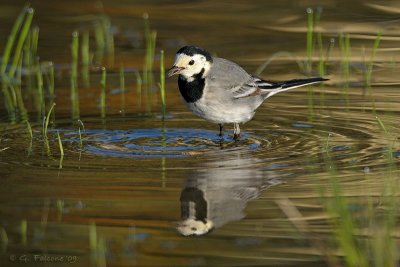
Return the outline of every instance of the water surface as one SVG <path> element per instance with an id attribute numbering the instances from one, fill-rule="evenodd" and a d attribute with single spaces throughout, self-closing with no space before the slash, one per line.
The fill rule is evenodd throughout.
<path id="1" fill-rule="evenodd" d="M 0 225 L 2 233 L 1 266 L 28 266 L 56 266 L 49 259 L 41 261 L 35 255 L 59 256 L 57 266 L 133 266 L 322 266 L 328 265 L 324 252 L 314 244 L 316 238 L 327 246 L 334 240 L 330 214 L 326 213 L 324 203 L 332 197 L 332 165 L 344 195 L 348 197 L 355 215 L 363 214 L 369 198 L 376 206 L 384 189 L 388 163 L 387 156 L 389 144 L 393 144 L 394 175 L 398 178 L 397 164 L 400 154 L 397 139 L 399 130 L 399 97 L 396 43 L 398 37 L 394 16 L 381 7 L 360 2 L 322 1 L 318 7 L 309 2 L 286 1 L 277 3 L 231 1 L 215 3 L 211 1 L 136 1 L 115 1 L 71 1 L 65 5 L 50 1 L 31 2 L 36 11 L 35 22 L 40 28 L 39 54 L 42 61 L 51 60 L 56 63 L 56 108 L 49 132 L 49 146 L 44 142 L 41 134 L 42 126 L 29 95 L 25 99 L 29 108 L 33 134 L 32 143 L 25 124 L 10 125 L 7 121 L 6 111 L 1 107 L 0 154 Z M 165 49 L 167 65 L 172 64 L 175 51 L 183 44 L 195 44 L 205 47 L 213 53 L 236 61 L 252 72 L 275 53 L 285 51 L 286 56 L 276 58 L 260 76 L 274 80 L 305 77 L 295 60 L 306 60 L 306 11 L 308 7 L 323 8 L 320 27 L 326 44 L 343 32 L 352 34 L 351 72 L 349 86 L 341 74 L 341 53 L 337 43 L 332 52 L 326 75 L 332 80 L 324 85 L 301 89 L 275 96 L 261 106 L 253 120 L 242 126 L 243 134 L 238 142 L 232 139 L 232 126 L 228 126 L 223 138 L 218 137 L 218 127 L 192 115 L 182 102 L 174 79 L 167 81 L 167 117 L 162 121 L 158 88 L 144 88 L 140 96 L 137 91 L 134 72 L 142 69 L 144 52 L 142 14 L 148 12 L 152 26 L 158 33 L 157 50 Z M 98 15 L 109 15 L 115 30 L 115 62 L 102 62 L 108 69 L 107 117 L 101 120 L 99 111 L 100 71 L 95 66 L 91 72 L 91 86 L 86 88 L 79 82 L 81 120 L 85 126 L 70 118 L 69 73 L 71 32 L 75 29 L 90 29 Z M 382 42 L 375 59 L 372 89 L 366 93 L 363 75 L 364 65 L 363 54 L 369 55 L 377 31 L 383 32 Z M 2 3 L 1 19 L 4 23 L 0 30 L 1 41 L 5 39 L 17 14 L 24 3 L 16 1 L 12 3 Z M 127 92 L 121 97 L 118 72 L 121 65 L 125 66 Z M 62 139 L 65 155 L 61 157 L 58 146 L 57 131 Z M 376 117 L 385 122 L 391 137 L 384 133 Z M 307 224 L 307 231 L 299 231 L 297 221 Z M 297 210 L 302 217 L 293 217 L 289 210 Z M 155 66 L 154 76 L 157 82 L 159 73 Z"/>

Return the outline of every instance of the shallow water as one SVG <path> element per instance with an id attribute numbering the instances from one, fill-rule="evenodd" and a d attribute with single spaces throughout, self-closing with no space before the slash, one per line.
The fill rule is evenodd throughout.
<path id="1" fill-rule="evenodd" d="M 271 80 L 304 77 L 295 60 L 305 60 L 306 8 L 315 7 L 309 2 L 288 1 L 270 4 L 259 1 L 252 2 L 170 1 L 166 3 L 140 1 L 136 3 L 121 1 L 104 1 L 102 6 L 91 1 L 74 1 L 62 6 L 50 0 L 31 4 L 36 9 L 35 20 L 40 28 L 39 54 L 42 60 L 53 60 L 56 65 L 56 100 L 55 117 L 49 130 L 47 147 L 42 137 L 42 125 L 28 95 L 25 100 L 29 107 L 33 134 L 32 143 L 25 124 L 10 125 L 7 121 L 6 111 L 1 108 L 0 155 L 0 228 L 2 251 L 1 266 L 43 266 L 74 266 L 222 266 L 328 266 L 324 250 L 314 244 L 316 240 L 328 247 L 334 240 L 332 217 L 324 208 L 333 195 L 332 176 L 336 177 L 355 217 L 359 218 L 366 212 L 368 201 L 379 207 L 379 197 L 385 189 L 388 166 L 388 149 L 393 145 L 391 153 L 395 167 L 391 174 L 397 179 L 400 153 L 398 142 L 399 116 L 398 59 L 395 51 L 397 37 L 395 16 L 378 6 L 358 2 L 322 1 L 321 29 L 325 42 L 343 32 L 353 33 L 352 42 L 350 88 L 345 88 L 340 70 L 341 51 L 335 46 L 328 68 L 329 82 L 324 85 L 300 89 L 272 97 L 259 108 L 254 119 L 242 126 L 243 134 L 239 141 L 232 140 L 232 126 L 228 126 L 223 138 L 218 137 L 218 127 L 202 120 L 189 112 L 180 99 L 175 79 L 167 81 L 167 118 L 161 119 L 159 95 L 153 87 L 137 95 L 134 71 L 142 68 L 144 50 L 142 42 L 142 13 L 149 12 L 151 25 L 158 33 L 157 51 L 165 48 L 167 66 L 172 63 L 175 51 L 183 44 L 195 43 L 221 56 L 235 60 L 251 72 L 276 52 L 289 51 L 292 56 L 275 59 L 260 76 Z M 69 80 L 69 45 L 72 30 L 90 28 L 95 16 L 106 13 L 115 27 L 115 63 L 107 63 L 108 74 L 107 118 L 101 120 L 99 111 L 100 75 L 98 68 L 92 69 L 89 89 L 80 86 L 81 119 L 84 125 L 70 119 Z M 363 83 L 363 51 L 369 56 L 375 35 L 380 29 L 383 35 L 382 42 L 375 59 L 372 89 L 366 93 Z M 23 3 L 1 3 L 8 12 L 0 13 L 4 24 L 0 30 L 1 41 L 5 39 Z M 118 69 L 121 64 L 126 67 L 126 94 L 120 94 Z M 58 145 L 57 132 L 61 135 L 65 156 L 61 157 Z M 188 214 L 196 214 L 199 222 L 184 222 Z M 378 122 L 377 116 L 384 122 L 389 134 L 385 134 Z M 207 234 L 195 237 L 184 236 L 190 233 L 202 234 L 211 230 Z M 360 231 L 361 236 L 368 225 L 366 221 Z M 333 253 L 340 257 L 344 252 L 337 250 Z M 159 74 L 155 66 L 155 81 Z M 308 102 L 313 91 L 313 103 Z"/>

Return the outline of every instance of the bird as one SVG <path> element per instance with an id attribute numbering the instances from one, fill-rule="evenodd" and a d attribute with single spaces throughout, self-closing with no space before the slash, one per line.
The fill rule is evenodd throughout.
<path id="1" fill-rule="evenodd" d="M 229 60 L 222 58 L 213 56 L 206 50 L 200 47 L 192 45 L 181 47 L 176 53 L 173 65 L 167 72 L 168 78 L 178 74 L 178 87 L 182 97 L 188 108 L 195 114 L 208 121 L 219 125 L 219 136 L 223 138 L 223 128 L 225 124 L 233 123 L 234 128 L 233 139 L 238 140 L 241 132 L 239 124 L 247 122 L 253 118 L 256 110 L 265 100 L 274 95 L 285 91 L 304 86 L 318 83 L 329 80 L 321 77 L 316 77 L 300 79 L 295 79 L 283 81 L 268 81 L 252 75 L 247 72 L 239 65 Z"/>

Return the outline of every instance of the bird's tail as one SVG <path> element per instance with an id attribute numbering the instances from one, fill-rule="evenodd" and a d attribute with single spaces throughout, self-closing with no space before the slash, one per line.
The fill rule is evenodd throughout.
<path id="1" fill-rule="evenodd" d="M 259 88 L 267 93 L 267 98 L 278 93 L 279 93 L 296 88 L 321 82 L 329 80 L 324 78 L 318 77 L 312 77 L 314 78 L 300 79 L 295 79 L 286 81 L 276 82 L 263 81 L 265 82 L 265 86 L 259 86 Z"/>

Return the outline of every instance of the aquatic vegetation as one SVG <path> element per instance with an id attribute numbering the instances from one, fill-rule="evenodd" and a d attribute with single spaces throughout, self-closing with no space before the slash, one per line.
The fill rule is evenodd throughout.
<path id="1" fill-rule="evenodd" d="M 104 67 L 101 69 L 102 71 L 100 84 L 101 86 L 100 103 L 101 117 L 103 120 L 106 116 L 106 86 L 107 72 L 105 67 Z"/>
<path id="2" fill-rule="evenodd" d="M 342 78 L 344 81 L 344 88 L 347 90 L 349 86 L 348 84 L 350 77 L 350 60 L 351 52 L 350 39 L 350 35 L 348 34 L 340 34 L 339 37 L 339 48 L 341 52 L 341 57 L 340 68 L 342 76 Z"/>
<path id="3" fill-rule="evenodd" d="M 36 72 L 37 88 L 36 107 L 36 108 L 38 112 L 38 117 L 40 118 L 44 116 L 46 108 L 45 107 L 44 87 L 42 71 L 40 64 L 37 61 L 36 68 Z"/>
<path id="4" fill-rule="evenodd" d="M 90 63 L 91 65 L 90 56 L 90 38 L 89 33 L 90 32 L 86 31 L 82 34 L 81 48 L 81 52 L 82 72 L 81 70 L 83 83 L 86 88 L 90 87 Z"/>
<path id="5" fill-rule="evenodd" d="M 142 105 L 142 87 L 143 81 L 139 72 L 135 72 L 136 82 L 136 87 L 137 105 L 140 109 Z"/>
<path id="6" fill-rule="evenodd" d="M 52 106 L 54 102 L 55 96 L 55 85 L 54 70 L 54 66 L 53 62 L 49 62 L 48 69 L 48 75 L 46 76 L 48 79 L 48 89 L 50 101 L 50 106 Z"/>
<path id="7" fill-rule="evenodd" d="M 20 227 L 21 241 L 22 245 L 26 245 L 27 243 L 27 232 L 28 224 L 27 219 L 26 221 L 25 219 L 20 222 Z"/>
<path id="8" fill-rule="evenodd" d="M 306 46 L 307 58 L 307 62 L 306 67 L 307 73 L 311 73 L 312 69 L 312 60 L 314 48 L 313 34 L 314 32 L 314 12 L 312 8 L 308 8 L 307 11 L 307 31 Z"/>
<path id="9" fill-rule="evenodd" d="M 397 202 L 397 198 L 395 194 L 398 176 L 394 171 L 395 167 L 392 148 L 394 139 L 390 134 L 387 127 L 379 117 L 376 117 L 379 126 L 388 140 L 387 159 L 388 168 L 383 178 L 384 184 L 384 188 L 380 197 L 379 204 L 374 206 L 374 200 L 372 196 L 367 196 L 367 201 L 368 205 L 364 214 L 359 212 L 356 214 L 352 211 L 355 206 L 359 205 L 355 200 L 345 196 L 340 180 L 340 175 L 328 148 L 329 137 L 328 136 L 324 157 L 326 164 L 326 169 L 330 174 L 331 186 L 333 195 L 333 199 L 323 195 L 322 197 L 327 213 L 332 215 L 333 220 L 330 222 L 334 230 L 334 236 L 336 240 L 336 244 L 343 254 L 346 266 L 395 266 L 399 259 L 397 251 L 396 242 L 393 234 L 396 230 Z M 379 205 L 385 208 L 380 210 Z M 364 234 L 361 233 L 364 227 Z"/>
<path id="10" fill-rule="evenodd" d="M 44 117 L 42 131 L 43 138 L 44 140 L 48 140 L 48 135 L 47 137 L 48 131 L 48 127 L 50 119 L 51 114 L 56 104 L 54 103 L 49 110 L 47 116 Z"/>
<path id="11" fill-rule="evenodd" d="M 58 143 L 60 154 L 59 165 L 59 169 L 62 169 L 62 165 L 64 156 L 64 151 L 61 139 L 59 132 L 60 131 L 57 131 L 57 135 Z"/>
<path id="12" fill-rule="evenodd" d="M 26 21 L 29 7 L 25 7 L 17 24 L 8 58 L 2 55 L 2 96 L 11 122 L 23 122 L 20 126 L 3 122 L 0 143 L 0 152 L 4 162 L 0 177 L 6 174 L 4 192 L 13 187 L 12 196 L 5 194 L 4 223 L 0 225 L 0 248 L 4 253 L 34 247 L 38 251 L 77 252 L 81 264 L 101 266 L 136 263 L 141 266 L 142 249 L 135 251 L 135 246 L 144 247 L 146 255 L 158 255 L 161 263 L 171 254 L 180 255 L 164 263 L 172 266 L 187 262 L 197 265 L 262 265 L 306 263 L 333 266 L 395 266 L 399 262 L 398 241 L 398 164 L 399 154 L 395 114 L 386 116 L 385 111 L 393 109 L 396 114 L 398 103 L 385 100 L 398 93 L 384 82 L 395 83 L 397 61 L 396 53 L 390 54 L 390 42 L 381 47 L 383 40 L 397 37 L 370 31 L 366 40 L 351 31 L 333 32 L 329 20 L 324 28 L 320 10 L 314 9 L 292 17 L 303 19 L 302 33 L 293 35 L 300 44 L 306 45 L 301 52 L 295 47 L 293 52 L 277 51 L 276 43 L 264 49 L 272 54 L 257 70 L 258 75 L 269 65 L 268 78 L 279 78 L 288 67 L 288 76 L 299 70 L 305 75 L 328 76 L 332 81 L 309 90 L 308 105 L 306 89 L 276 98 L 250 123 L 243 139 L 236 143 L 216 138 L 215 130 L 204 130 L 197 119 L 187 114 L 171 88 L 166 99 L 165 61 L 170 60 L 173 45 L 159 29 L 161 53 L 155 52 L 157 34 L 146 17 L 143 55 L 136 49 L 124 63 L 113 60 L 121 59 L 129 46 L 124 43 L 114 52 L 114 26 L 96 15 L 86 17 L 65 47 L 72 53 L 60 62 L 39 62 L 39 53 L 49 45 L 48 29 L 41 27 L 39 44 L 39 28 Z M 255 196 L 258 184 L 249 182 L 256 176 L 270 176 L 273 183 L 284 183 L 275 190 L 267 190 L 246 208 L 248 218 L 217 229 L 206 238 L 217 241 L 197 246 L 193 240 L 175 236 L 171 224 L 177 217 L 180 186 L 186 178 L 191 185 L 197 168 L 200 174 L 199 185 L 209 176 L 246 178 L 247 187 L 235 193 L 235 197 Z M 25 22 L 30 24 L 12 79 L 8 76 Z M 175 119 L 159 121 L 160 108 L 148 114 L 155 102 L 160 103 L 162 118 L 166 117 L 167 100 Z M 371 87 L 378 66 L 386 71 L 379 79 L 380 83 Z M 222 193 L 213 189 L 204 194 L 206 200 Z M 267 38 L 246 30 L 250 40 Z M 235 162 L 233 168 L 220 161 L 225 158 Z M 340 93 L 348 95 L 347 111 Z M 360 92 L 364 84 L 368 97 L 363 98 Z M 73 242 L 81 242 L 82 236 L 87 239 L 81 247 Z M 256 61 L 246 61 L 249 70 Z M 386 70 L 386 59 L 391 59 L 390 68 Z M 32 117 L 38 113 L 38 121 L 28 120 Z M 315 106 L 319 93 L 321 106 Z M 269 64 L 278 57 L 280 62 Z M 307 123 L 307 104 L 310 118 Z M 234 54 L 242 61 L 242 54 Z M 367 48 L 363 58 L 362 47 Z M 222 257 L 213 257 L 217 251 Z M 60 238 L 59 232 L 68 234 Z M 112 225 L 109 230 L 103 225 Z"/>
<path id="13" fill-rule="evenodd" d="M 76 30 L 72 34 L 72 38 L 71 53 L 72 57 L 71 70 L 70 82 L 71 86 L 71 99 L 72 119 L 76 120 L 79 119 L 80 115 L 79 103 L 78 84 L 78 66 L 79 44 L 79 34 Z"/>
<path id="14" fill-rule="evenodd" d="M 58 130 L 57 132 L 57 136 L 59 148 L 60 154 L 62 156 L 64 156 L 64 151 L 61 139 L 59 132 Z"/>
<path id="15" fill-rule="evenodd" d="M 57 199 L 56 202 L 57 216 L 57 220 L 60 221 L 62 220 L 62 217 L 65 204 L 64 200 L 60 199 Z"/>
<path id="16" fill-rule="evenodd" d="M 90 224 L 89 229 L 89 244 L 91 256 L 91 262 L 96 266 L 106 267 L 106 243 L 104 238 L 99 236 L 97 232 L 97 228 L 96 223 L 94 223 L 94 222 Z"/>
<path id="17" fill-rule="evenodd" d="M 82 128 L 83 132 L 85 131 L 85 127 L 82 121 L 80 120 L 78 120 L 79 125 L 78 128 L 79 142 L 81 150 L 83 146 L 83 140 L 81 128 Z"/>
<path id="18" fill-rule="evenodd" d="M 381 34 L 380 31 L 377 35 L 375 40 L 373 46 L 370 59 L 368 63 L 366 63 L 367 69 L 366 67 L 365 78 L 365 84 L 368 92 L 369 90 L 371 87 L 371 82 L 373 67 L 376 54 L 378 48 L 380 43 L 381 38 Z"/>
<path id="19" fill-rule="evenodd" d="M 17 118 L 18 107 L 23 110 L 19 111 L 23 114 L 24 119 L 26 119 L 25 108 L 21 99 L 21 94 L 16 92 L 12 81 L 14 80 L 17 69 L 21 65 L 20 61 L 22 57 L 22 52 L 24 44 L 29 32 L 34 13 L 34 9 L 26 5 L 17 18 L 14 24 L 6 44 L 2 58 L 2 62 L 0 68 L 0 72 L 2 83 L 2 91 L 5 99 L 5 103 L 10 121 L 15 122 Z M 17 94 L 19 99 L 17 104 L 17 102 Z"/>
<path id="20" fill-rule="evenodd" d="M 0 227 L 0 244 L 2 253 L 5 253 L 7 249 L 8 243 L 9 242 L 8 237 L 6 230 L 2 227 Z"/>
<path id="21" fill-rule="evenodd" d="M 109 65 L 114 65 L 114 50 L 115 52 L 114 43 L 114 36 L 113 31 L 111 26 L 111 22 L 109 17 L 105 15 L 100 15 L 96 20 L 94 26 L 94 35 L 96 46 L 94 61 L 99 64 L 103 62 L 103 58 L 106 54 Z"/>
<path id="22" fill-rule="evenodd" d="M 160 82 L 159 86 L 160 88 L 160 92 L 162 108 L 162 117 L 165 118 L 166 107 L 165 94 L 165 75 L 164 56 L 164 52 L 162 49 L 160 52 Z"/>
<path id="23" fill-rule="evenodd" d="M 126 102 L 125 97 L 126 92 L 125 81 L 125 70 L 123 66 L 121 66 L 119 72 L 119 85 L 121 92 L 120 104 L 121 112 L 122 115 L 125 115 Z"/>
<path id="24" fill-rule="evenodd" d="M 145 46 L 146 48 L 145 60 L 144 62 L 142 80 L 144 84 L 147 88 L 153 88 L 154 79 L 153 74 L 153 68 L 155 52 L 156 40 L 157 33 L 156 31 L 151 29 L 150 26 L 148 13 L 143 15 L 144 23 Z"/>

